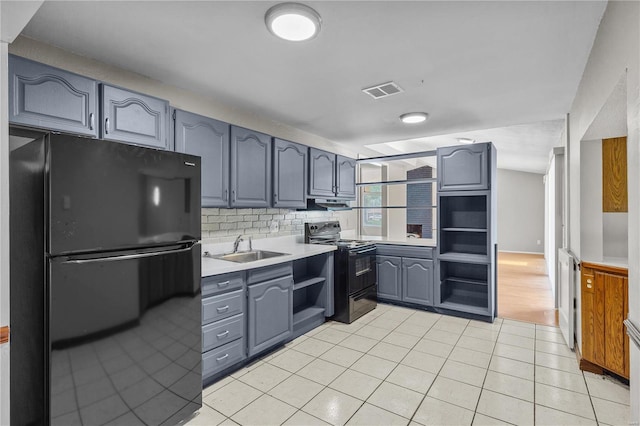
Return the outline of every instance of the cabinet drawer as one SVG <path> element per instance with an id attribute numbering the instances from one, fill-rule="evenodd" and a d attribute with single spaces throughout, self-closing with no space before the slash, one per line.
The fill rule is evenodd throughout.
<path id="1" fill-rule="evenodd" d="M 240 314 L 233 317 L 212 323 L 203 327 L 203 351 L 208 351 L 215 348 L 233 341 L 244 336 L 244 315 Z"/>
<path id="2" fill-rule="evenodd" d="M 251 270 L 247 274 L 247 285 L 259 283 L 269 280 L 293 274 L 293 268 L 291 262 L 287 262 L 275 265 Z"/>
<path id="3" fill-rule="evenodd" d="M 211 276 L 202 279 L 202 296 L 208 296 L 228 291 L 242 289 L 244 280 L 244 273 L 240 272 L 241 273 L 235 273 Z"/>
<path id="4" fill-rule="evenodd" d="M 239 339 L 237 340 L 203 354 L 202 367 L 203 377 L 205 378 L 214 374 L 244 359 L 245 358 L 244 343 L 244 339 Z"/>
<path id="5" fill-rule="evenodd" d="M 419 247 L 402 245 L 376 244 L 376 251 L 377 255 L 391 256 L 408 257 L 424 259 L 433 259 L 433 247 Z"/>
<path id="6" fill-rule="evenodd" d="M 203 325 L 239 314 L 243 312 L 243 290 L 239 290 L 233 292 L 207 298 L 203 299 L 202 318 Z"/>

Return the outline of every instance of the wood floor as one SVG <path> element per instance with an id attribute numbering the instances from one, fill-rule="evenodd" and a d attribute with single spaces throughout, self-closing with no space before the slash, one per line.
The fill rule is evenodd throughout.
<path id="1" fill-rule="evenodd" d="M 517 320 L 546 325 L 558 325 L 557 311 L 554 307 L 554 302 L 548 277 L 544 258 L 542 254 L 531 254 L 498 252 L 498 317 Z"/>

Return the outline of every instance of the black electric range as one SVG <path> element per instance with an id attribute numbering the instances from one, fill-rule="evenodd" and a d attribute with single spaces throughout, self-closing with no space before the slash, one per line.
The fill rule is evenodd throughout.
<path id="1" fill-rule="evenodd" d="M 341 228 L 338 221 L 326 221 L 324 222 L 305 223 L 305 242 L 311 244 L 328 244 L 338 246 L 334 258 L 334 305 L 335 313 L 332 319 L 346 323 L 350 323 L 374 309 L 377 304 L 376 246 L 372 243 L 354 240 L 346 240 L 340 239 Z"/>

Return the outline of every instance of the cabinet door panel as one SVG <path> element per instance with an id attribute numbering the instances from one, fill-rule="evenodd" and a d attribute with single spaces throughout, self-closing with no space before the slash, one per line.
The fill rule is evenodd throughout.
<path id="1" fill-rule="evenodd" d="M 356 164 L 355 160 L 338 155 L 336 157 L 336 173 L 337 187 L 336 196 L 344 198 L 351 198 L 355 199 L 356 194 L 355 175 L 355 168 Z"/>
<path id="2" fill-rule="evenodd" d="M 331 153 L 313 148 L 309 148 L 309 174 L 309 196 L 335 197 L 335 185 L 336 155 Z"/>
<path id="3" fill-rule="evenodd" d="M 293 276 L 286 276 L 248 287 L 248 351 L 250 356 L 270 347 L 290 337 L 293 330 Z"/>
<path id="4" fill-rule="evenodd" d="M 605 305 L 606 301 L 605 296 L 605 284 L 606 274 L 595 270 L 594 305 L 594 324 L 593 328 L 594 332 L 593 340 L 594 362 L 600 365 L 604 365 L 605 361 L 605 353 L 606 349 L 605 342 Z"/>
<path id="5" fill-rule="evenodd" d="M 307 170 L 308 159 L 307 158 L 308 148 L 298 144 L 279 139 L 274 139 L 273 202 L 273 207 L 300 208 L 306 207 Z"/>
<path id="6" fill-rule="evenodd" d="M 150 96 L 107 85 L 102 83 L 102 135 L 103 139 L 135 144 L 162 149 L 171 149 L 168 136 L 168 114 L 169 105 L 167 101 Z"/>
<path id="7" fill-rule="evenodd" d="M 604 367 L 620 375 L 624 375 L 625 371 L 625 361 L 627 357 L 625 349 L 626 337 L 623 322 L 626 318 L 624 310 L 625 304 L 625 289 L 627 285 L 627 278 L 621 276 L 609 274 L 603 274 L 604 281 L 605 303 L 606 308 L 604 313 L 605 333 L 605 349 L 604 356 L 605 358 Z"/>
<path id="8" fill-rule="evenodd" d="M 440 148 L 437 151 L 438 175 L 438 185 L 440 191 L 465 190 L 480 190 L 489 189 L 489 150 L 490 144 L 476 144 L 478 145 L 459 146 Z"/>
<path id="9" fill-rule="evenodd" d="M 425 305 L 433 306 L 433 261 L 429 260 L 408 258 L 402 258 L 402 265 L 403 301 Z"/>
<path id="10" fill-rule="evenodd" d="M 271 192 L 271 136 L 231 125 L 231 199 L 230 206 L 235 207 L 269 207 Z"/>
<path id="11" fill-rule="evenodd" d="M 581 275 L 581 285 L 582 289 L 581 293 L 582 307 L 582 356 L 588 360 L 595 360 L 594 356 L 595 316 L 594 306 L 595 302 L 595 278 L 591 269 L 583 268 Z"/>
<path id="12" fill-rule="evenodd" d="M 43 128 L 96 137 L 98 136 L 97 124 L 98 102 L 98 85 L 96 81 L 85 77 L 16 56 L 9 55 L 9 122 Z"/>
<path id="13" fill-rule="evenodd" d="M 202 183 L 201 187 L 202 195 L 202 207 L 228 207 L 229 199 L 229 138 L 230 128 L 229 124 L 209 118 L 176 109 L 174 127 L 175 151 L 182 152 L 202 157 L 201 170 Z"/>
<path id="14" fill-rule="evenodd" d="M 401 257 L 384 256 L 377 256 L 377 262 L 378 296 L 390 300 L 401 300 L 402 294 L 402 276 Z"/>

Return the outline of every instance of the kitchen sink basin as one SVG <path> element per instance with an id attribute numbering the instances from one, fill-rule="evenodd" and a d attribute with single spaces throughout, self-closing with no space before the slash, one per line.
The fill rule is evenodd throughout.
<path id="1" fill-rule="evenodd" d="M 242 252 L 220 255 L 214 258 L 240 263 L 245 263 L 287 255 L 287 253 L 283 253 L 270 251 L 260 250 L 253 250 L 251 251 Z"/>

